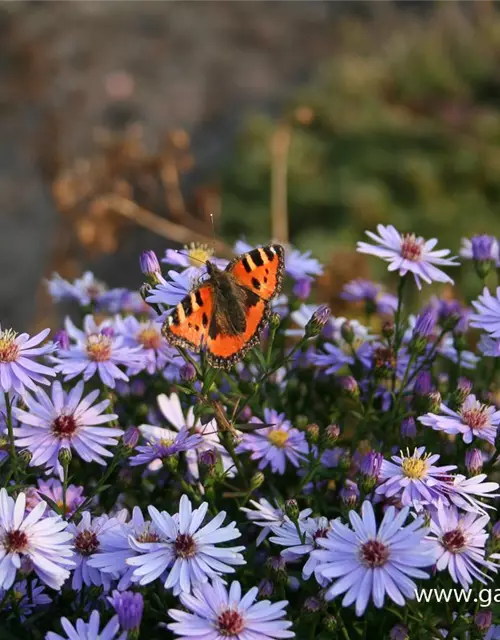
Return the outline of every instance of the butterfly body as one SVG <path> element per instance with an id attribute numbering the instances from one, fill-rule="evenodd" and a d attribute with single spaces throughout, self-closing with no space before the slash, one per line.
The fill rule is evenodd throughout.
<path id="1" fill-rule="evenodd" d="M 194 289 L 180 302 L 164 323 L 162 332 L 170 343 L 198 352 L 205 347 L 208 362 L 214 367 L 229 368 L 244 357 L 247 351 L 257 343 L 262 328 L 268 319 L 270 311 L 270 300 L 280 292 L 284 270 L 284 250 L 279 244 L 253 250 L 236 258 L 223 271 L 210 262 L 206 263 L 208 277 L 200 286 Z"/>

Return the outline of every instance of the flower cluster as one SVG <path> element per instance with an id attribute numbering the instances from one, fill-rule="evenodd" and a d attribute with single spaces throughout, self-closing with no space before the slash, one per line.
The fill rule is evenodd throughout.
<path id="1" fill-rule="evenodd" d="M 214 269 L 225 269 L 229 261 L 213 257 L 211 248 L 194 244 L 179 250 L 168 249 L 161 260 L 150 250 L 139 258 L 145 281 L 140 293 L 107 287 L 88 272 L 72 283 L 56 275 L 47 284 L 54 301 L 71 300 L 80 312 L 49 336 L 48 329 L 32 337 L 0 328 L 0 637 L 55 640 L 138 640 L 145 638 L 272 640 L 287 638 L 500 638 L 500 616 L 494 600 L 480 610 L 474 600 L 448 601 L 446 606 L 418 596 L 423 587 L 436 593 L 457 587 L 469 594 L 496 583 L 500 566 L 500 523 L 498 519 L 500 420 L 500 289 L 489 288 L 494 271 L 500 267 L 497 238 L 483 235 L 463 240 L 459 254 L 476 273 L 479 291 L 470 305 L 450 297 L 451 270 L 459 264 L 448 249 L 437 249 L 437 242 L 381 225 L 357 246 L 360 253 L 383 259 L 391 275 L 385 285 L 358 278 L 345 283 L 339 296 L 345 315 L 333 316 L 328 307 L 309 301 L 315 279 L 323 273 L 323 266 L 310 253 L 286 246 L 282 295 L 260 302 L 269 326 L 257 344 L 226 370 L 210 367 L 205 341 L 197 353 L 169 342 L 168 319 L 192 332 L 226 330 L 234 338 L 238 328 L 212 325 L 208 316 L 197 325 L 189 317 L 206 302 L 191 290 L 208 282 Z M 250 252 L 243 262 L 245 273 L 265 266 L 262 256 L 272 257 L 274 247 L 255 249 L 241 240 L 235 246 L 236 253 Z M 447 294 L 426 295 L 426 284 L 447 285 Z"/>

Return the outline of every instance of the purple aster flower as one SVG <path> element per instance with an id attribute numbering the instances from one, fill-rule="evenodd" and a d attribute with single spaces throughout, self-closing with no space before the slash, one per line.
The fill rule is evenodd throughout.
<path id="1" fill-rule="evenodd" d="M 54 301 L 58 302 L 64 300 L 75 300 L 82 306 L 86 306 L 98 300 L 107 290 L 106 284 L 96 279 L 92 272 L 86 271 L 81 278 L 77 278 L 73 283 L 63 279 L 59 274 L 54 273 L 51 280 L 47 281 L 48 289 L 49 293 Z"/>
<path id="2" fill-rule="evenodd" d="M 27 491 L 27 503 L 26 508 L 30 511 L 46 497 L 50 498 L 62 511 L 63 503 L 63 486 L 61 482 L 54 478 L 46 480 L 38 479 L 38 487 Z M 84 502 L 85 498 L 83 494 L 84 488 L 71 484 L 67 487 L 66 496 L 66 510 L 65 515 L 72 515 L 77 508 Z"/>
<path id="3" fill-rule="evenodd" d="M 134 593 L 130 591 L 120 592 L 115 590 L 111 597 L 106 598 L 113 607 L 117 613 L 120 626 L 123 631 L 135 631 L 139 629 L 142 618 L 144 606 L 143 596 L 139 593 Z"/>
<path id="4" fill-rule="evenodd" d="M 241 507 L 241 511 L 245 512 L 249 520 L 262 529 L 257 539 L 256 544 L 258 547 L 265 540 L 271 531 L 276 527 L 280 527 L 286 520 L 285 513 L 275 500 L 275 507 L 265 498 L 261 498 L 257 503 L 254 499 L 248 502 L 256 508 L 250 509 L 245 507 Z M 299 512 L 298 516 L 298 520 L 302 520 L 311 514 L 312 509 L 306 509 Z"/>
<path id="5" fill-rule="evenodd" d="M 147 303 L 160 304 L 172 307 L 178 304 L 193 288 L 202 276 L 204 272 L 200 269 L 192 268 L 181 273 L 171 270 L 168 273 L 168 278 L 154 287 L 146 299 Z"/>
<path id="6" fill-rule="evenodd" d="M 50 604 L 52 600 L 50 596 L 46 594 L 44 585 L 39 584 L 37 579 L 33 579 L 28 590 L 28 580 L 23 580 L 14 584 L 11 591 L 16 603 L 16 611 L 18 611 L 22 622 L 28 617 L 33 614 L 34 610 L 41 606 Z M 9 611 L 13 610 L 9 600 L 3 601 L 7 594 L 6 590 L 0 588 L 0 601 L 4 602 L 4 610 Z"/>
<path id="7" fill-rule="evenodd" d="M 430 525 L 431 532 L 428 538 L 438 571 L 448 570 L 454 582 L 461 584 L 464 589 L 468 589 L 475 578 L 484 584 L 490 577 L 485 574 L 484 569 L 497 573 L 496 565 L 485 558 L 485 547 L 488 537 L 485 528 L 489 521 L 489 516 L 470 513 L 460 514 L 456 508 L 445 508 L 442 504 L 438 504 L 436 512 L 432 514 Z M 490 556 L 494 558 L 500 556 Z"/>
<path id="8" fill-rule="evenodd" d="M 401 424 L 401 436 L 404 438 L 414 439 L 417 433 L 416 426 L 414 418 L 411 416 L 404 419 Z"/>
<path id="9" fill-rule="evenodd" d="M 246 564 L 241 553 L 245 547 L 221 547 L 216 545 L 242 536 L 234 523 L 221 527 L 227 513 L 221 512 L 200 529 L 208 510 L 208 503 L 202 503 L 199 508 L 193 511 L 191 503 L 187 496 L 182 495 L 179 506 L 179 513 L 172 517 L 165 511 L 160 512 L 151 505 L 148 510 L 154 524 L 161 537 L 160 542 L 138 542 L 130 538 L 130 544 L 140 555 L 127 559 L 127 565 L 134 567 L 133 580 L 141 585 L 149 584 L 168 569 L 168 574 L 163 586 L 167 589 L 173 589 L 174 596 L 182 592 L 188 593 L 196 586 L 221 574 L 234 572 L 233 566 Z"/>
<path id="10" fill-rule="evenodd" d="M 496 411 L 495 407 L 482 404 L 477 400 L 475 394 L 470 394 L 465 400 L 458 411 L 454 411 L 442 404 L 440 409 L 443 415 L 437 415 L 432 412 L 418 418 L 421 423 L 437 431 L 442 431 L 449 434 L 461 434 L 465 443 L 470 444 L 474 436 L 485 440 L 491 444 L 494 444 L 497 431 L 500 424 L 500 411 Z"/>
<path id="11" fill-rule="evenodd" d="M 117 334 L 123 337 L 123 344 L 127 347 L 138 347 L 142 349 L 143 361 L 130 366 L 127 370 L 127 375 L 135 375 L 145 369 L 151 376 L 158 371 L 163 371 L 168 365 L 175 365 L 179 371 L 185 361 L 177 350 L 170 345 L 161 333 L 161 323 L 155 320 L 141 321 L 133 316 L 122 318 L 118 316 L 115 321 L 115 329 Z"/>
<path id="12" fill-rule="evenodd" d="M 131 585 L 134 568 L 127 564 L 128 559 L 140 555 L 131 544 L 130 540 L 137 543 L 160 543 L 160 535 L 152 522 L 146 521 L 139 507 L 134 507 L 131 518 L 129 522 L 120 522 L 118 526 L 104 529 L 99 536 L 99 546 L 97 550 L 88 560 L 88 566 L 94 569 L 98 569 L 101 573 L 106 574 L 111 578 L 120 579 L 117 586 L 118 590 L 125 590 Z"/>
<path id="13" fill-rule="evenodd" d="M 468 478 L 460 474 L 456 474 L 449 479 L 442 487 L 443 494 L 446 500 L 444 500 L 445 504 L 454 505 L 460 509 L 466 511 L 485 514 L 487 509 L 493 508 L 483 501 L 486 498 L 498 498 L 500 494 L 496 493 L 499 488 L 499 484 L 495 482 L 484 482 L 488 479 L 486 474 L 481 474 Z M 480 502 L 476 497 L 483 498 Z"/>
<path id="14" fill-rule="evenodd" d="M 192 596 L 185 593 L 180 594 L 180 602 L 187 610 L 170 609 L 168 613 L 175 622 L 167 625 L 179 640 L 187 638 L 203 638 L 207 640 L 222 638 L 237 640 L 273 640 L 294 637 L 294 633 L 289 630 L 293 623 L 283 620 L 287 601 L 272 603 L 268 600 L 261 600 L 255 604 L 258 594 L 258 587 L 253 587 L 243 597 L 240 582 L 232 582 L 228 591 L 226 587 L 219 579 L 210 584 L 205 584 L 194 590 Z"/>
<path id="15" fill-rule="evenodd" d="M 425 454 L 425 447 L 415 448 L 413 455 L 408 450 L 406 455 L 402 452 L 397 456 L 392 456 L 392 462 L 384 460 L 382 464 L 379 479 L 381 483 L 376 489 L 376 493 L 387 498 L 395 498 L 400 499 L 403 505 L 413 506 L 419 512 L 423 505 L 429 505 L 442 494 L 443 488 L 451 479 L 449 472 L 456 469 L 456 465 L 451 465 L 439 467 L 434 465 L 441 457 L 437 454 Z"/>
<path id="16" fill-rule="evenodd" d="M 490 293 L 487 287 L 484 287 L 482 295 L 479 296 L 477 301 L 473 301 L 471 305 L 475 308 L 476 313 L 470 315 L 470 326 L 481 329 L 489 333 L 492 338 L 500 338 L 500 287 L 497 287 L 495 297 Z"/>
<path id="17" fill-rule="evenodd" d="M 429 337 L 433 334 L 437 320 L 435 310 L 431 307 L 429 307 L 416 317 L 411 340 L 415 340 Z"/>
<path id="18" fill-rule="evenodd" d="M 354 279 L 345 285 L 340 295 L 342 299 L 353 302 L 363 302 L 366 306 L 368 312 L 377 312 L 383 314 L 393 313 L 396 309 L 397 305 L 397 297 L 391 294 L 386 293 L 382 293 L 382 286 L 371 281 L 362 279 Z"/>
<path id="19" fill-rule="evenodd" d="M 358 503 L 360 496 L 360 492 L 358 487 L 356 483 L 352 481 L 347 479 L 345 484 L 339 491 L 339 497 L 344 506 L 353 507 Z"/>
<path id="20" fill-rule="evenodd" d="M 116 414 L 102 413 L 109 405 L 108 399 L 91 406 L 99 395 L 99 390 L 95 390 L 82 399 L 84 384 L 81 380 L 69 393 L 63 390 L 60 382 L 56 381 L 51 388 L 51 398 L 40 388 L 36 395 L 36 399 L 27 394 L 25 400 L 28 411 L 14 408 L 13 413 L 22 426 L 14 429 L 15 443 L 17 447 L 26 447 L 33 455 L 30 466 L 46 465 L 60 473 L 62 468 L 58 460 L 59 452 L 63 449 L 72 449 L 86 462 L 95 461 L 102 465 L 106 465 L 105 458 L 114 456 L 104 447 L 117 445 L 117 438 L 123 434 L 123 430 L 101 425 L 117 418 Z"/>
<path id="21" fill-rule="evenodd" d="M 93 518 L 89 512 L 85 510 L 78 525 L 69 522 L 68 529 L 74 536 L 74 548 L 75 554 L 74 558 L 76 565 L 72 578 L 72 589 L 79 591 L 84 583 L 88 587 L 94 585 L 103 587 L 104 592 L 108 591 L 111 585 L 111 579 L 119 576 L 102 572 L 89 564 L 90 557 L 100 549 L 102 537 L 107 533 L 120 526 L 121 520 L 116 517 L 110 518 L 106 515 Z"/>
<path id="22" fill-rule="evenodd" d="M 354 511 L 350 511 L 349 516 L 352 529 L 338 521 L 334 521 L 326 537 L 318 538 L 318 545 L 324 549 L 312 551 L 312 555 L 320 563 L 316 570 L 316 574 L 334 582 L 327 590 L 325 596 L 328 601 L 345 592 L 342 605 L 346 607 L 356 602 L 356 615 L 362 616 L 371 598 L 377 608 L 383 607 L 385 594 L 398 605 L 404 606 L 406 598 L 411 599 L 415 597 L 416 585 L 411 578 L 429 578 L 428 574 L 420 568 L 429 566 L 434 562 L 424 541 L 428 531 L 423 525 L 423 518 L 415 518 L 409 525 L 403 526 L 409 515 L 409 508 L 405 507 L 398 514 L 393 506 L 387 510 L 378 529 L 371 503 L 365 500 L 361 509 L 361 517 Z"/>
<path id="23" fill-rule="evenodd" d="M 330 375 L 337 372 L 344 367 L 353 365 L 355 363 L 355 359 L 351 353 L 346 353 L 344 349 L 329 343 L 325 343 L 322 347 L 323 351 L 319 351 L 310 355 L 310 362 L 317 367 L 324 370 L 325 375 Z"/>
<path id="24" fill-rule="evenodd" d="M 146 276 L 150 277 L 154 279 L 158 276 L 161 277 L 161 268 L 156 253 L 152 250 L 146 250 L 141 253 L 139 260 L 141 272 Z"/>
<path id="25" fill-rule="evenodd" d="M 25 515 L 26 497 L 25 493 L 19 493 L 16 500 L 9 496 L 3 487 L 0 491 L 0 587 L 8 591 L 15 581 L 17 569 L 20 568 L 22 560 L 29 560 L 39 579 L 53 589 L 59 590 L 70 574 L 68 568 L 74 567 L 72 547 L 70 541 L 73 537 L 66 522 L 59 516 L 43 517 L 48 504 L 40 502 L 29 514 Z"/>
<path id="26" fill-rule="evenodd" d="M 432 382 L 432 377 L 430 371 L 422 371 L 416 376 L 413 389 L 414 393 L 421 396 L 425 396 L 432 392 L 434 388 Z"/>
<path id="27" fill-rule="evenodd" d="M 118 367 L 120 366 L 136 369 L 145 367 L 145 358 L 142 346 L 132 347 L 125 346 L 123 336 L 116 335 L 110 321 L 105 321 L 97 325 L 92 315 L 87 315 L 84 319 L 84 330 L 79 330 L 70 320 L 66 318 L 66 329 L 74 342 L 69 349 L 59 349 L 56 356 L 52 358 L 56 365 L 57 371 L 63 374 L 66 382 L 82 374 L 84 382 L 89 380 L 97 373 L 103 384 L 111 388 L 115 388 L 115 380 L 121 380 L 128 381 L 128 376 Z"/>
<path id="28" fill-rule="evenodd" d="M 271 527 L 274 535 L 270 537 L 270 542 L 287 548 L 281 552 L 281 556 L 287 561 L 295 561 L 302 556 L 309 554 L 309 557 L 303 567 L 302 576 L 306 581 L 314 573 L 319 561 L 317 557 L 310 553 L 318 548 L 318 540 L 327 536 L 328 533 L 335 521 L 324 517 L 308 518 L 303 519 L 294 523 L 286 516 L 284 523 L 281 525 Z M 327 585 L 321 579 L 317 577 L 318 581 L 323 586 Z"/>
<path id="29" fill-rule="evenodd" d="M 294 283 L 293 290 L 294 295 L 301 300 L 306 300 L 310 295 L 312 287 L 312 282 L 313 282 L 312 278 L 308 277 L 304 277 L 299 279 Z"/>
<path id="30" fill-rule="evenodd" d="M 494 237 L 485 235 L 474 236 L 472 239 L 462 238 L 462 245 L 459 254 L 466 259 L 483 260 L 493 260 L 497 266 L 500 266 L 499 246 L 497 241 Z"/>
<path id="31" fill-rule="evenodd" d="M 483 334 L 480 339 L 478 345 L 478 349 L 484 356 L 491 357 L 500 357 L 500 338 L 492 338 L 488 336 Z"/>
<path id="32" fill-rule="evenodd" d="M 391 225 L 386 226 L 379 224 L 377 228 L 379 236 L 367 230 L 366 234 L 378 244 L 374 245 L 363 242 L 358 242 L 357 247 L 358 252 L 374 255 L 390 263 L 388 267 L 389 271 L 398 271 L 400 276 L 404 276 L 409 272 L 413 274 L 418 288 L 421 289 L 421 280 L 429 284 L 435 281 L 453 284 L 453 280 L 445 273 L 434 265 L 447 266 L 459 266 L 454 257 L 449 257 L 450 250 L 433 250 L 437 243 L 436 238 L 426 241 L 421 237 L 417 237 L 413 234 L 401 234 Z"/>
<path id="33" fill-rule="evenodd" d="M 141 425 L 140 431 L 147 441 L 147 445 L 136 447 L 138 454 L 130 458 L 130 466 L 136 466 L 150 463 L 154 460 L 158 460 L 162 461 L 183 451 L 194 451 L 203 441 L 202 437 L 198 434 L 190 435 L 189 430 L 185 427 L 178 432 L 149 425 Z"/>
<path id="34" fill-rule="evenodd" d="M 307 441 L 304 433 L 292 427 L 290 422 L 285 418 L 285 414 L 280 414 L 273 410 L 265 408 L 264 413 L 265 424 L 269 425 L 244 434 L 241 441 L 236 450 L 237 453 L 250 452 L 250 459 L 259 461 L 258 466 L 259 470 L 265 469 L 269 464 L 273 473 L 284 474 L 287 459 L 294 467 L 299 467 L 300 463 L 308 453 Z M 263 424 L 260 419 L 253 417 L 250 422 L 257 424 Z"/>
<path id="35" fill-rule="evenodd" d="M 379 476 L 383 460 L 383 455 L 379 452 L 374 451 L 370 451 L 365 454 L 361 460 L 360 465 L 360 469 L 361 473 L 369 478 L 375 479 Z"/>
<path id="36" fill-rule="evenodd" d="M 49 384 L 49 380 L 45 376 L 56 376 L 55 370 L 39 363 L 36 358 L 51 353 L 54 349 L 53 345 L 38 346 L 49 335 L 50 329 L 46 329 L 30 338 L 27 333 L 18 334 L 11 329 L 2 330 L 0 325 L 0 391 L 4 393 L 15 392 L 23 396 L 26 388 L 36 390 L 39 384 Z"/>
<path id="37" fill-rule="evenodd" d="M 98 611 L 95 610 L 91 613 L 88 624 L 82 619 L 77 619 L 75 626 L 66 618 L 62 617 L 60 621 L 63 629 L 66 635 L 63 636 L 51 631 L 45 636 L 45 640 L 126 640 L 127 634 L 128 633 L 124 632 L 118 636 L 120 626 L 117 614 L 112 618 L 104 628 L 100 632 L 100 616 Z"/>

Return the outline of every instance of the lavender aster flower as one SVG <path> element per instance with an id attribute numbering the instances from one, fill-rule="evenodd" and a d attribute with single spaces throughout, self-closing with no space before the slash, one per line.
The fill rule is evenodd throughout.
<path id="1" fill-rule="evenodd" d="M 419 421 L 426 426 L 428 426 L 437 431 L 443 431 L 450 434 L 462 434 L 463 440 L 469 445 L 472 441 L 474 436 L 485 440 L 491 444 L 494 444 L 497 431 L 500 424 L 500 411 L 496 411 L 495 407 L 482 404 L 476 398 L 474 394 L 470 394 L 465 400 L 458 411 L 453 411 L 441 403 L 441 412 L 445 415 L 437 415 L 433 413 L 429 413 L 423 416 L 419 417 Z"/>
<path id="2" fill-rule="evenodd" d="M 203 274 L 201 270 L 193 268 L 193 270 L 187 270 L 183 273 L 179 273 L 173 270 L 168 271 L 168 278 L 156 285 L 146 299 L 147 303 L 160 304 L 172 307 L 179 303 L 192 289 L 195 284 Z"/>
<path id="3" fill-rule="evenodd" d="M 124 345 L 124 337 L 116 335 L 109 320 L 97 325 L 92 315 L 87 315 L 84 320 L 84 330 L 79 330 L 70 320 L 66 318 L 66 329 L 74 342 L 69 349 L 59 349 L 53 360 L 56 364 L 57 371 L 63 374 L 66 382 L 82 374 L 84 382 L 89 380 L 97 373 L 103 384 L 111 388 L 115 388 L 115 380 L 121 380 L 128 381 L 128 376 L 118 367 L 144 368 L 144 353 L 142 347 L 128 347 Z"/>
<path id="4" fill-rule="evenodd" d="M 72 559 L 73 553 L 69 541 L 73 537 L 65 521 L 59 516 L 47 517 L 43 518 L 47 506 L 45 502 L 39 503 L 29 514 L 25 516 L 26 496 L 21 492 L 14 501 L 3 487 L 0 491 L 0 588 L 7 590 L 14 584 L 17 570 L 20 568 L 22 559 L 29 559 L 39 579 L 53 589 L 59 589 L 69 576 L 69 568 L 74 566 Z"/>
<path id="5" fill-rule="evenodd" d="M 175 622 L 167 625 L 179 640 L 187 638 L 202 638 L 207 639 L 226 638 L 236 640 L 271 640 L 294 637 L 294 633 L 289 630 L 293 623 L 282 619 L 285 614 L 286 600 L 273 603 L 265 599 L 255 603 L 259 590 L 255 586 L 242 596 L 240 582 L 232 582 L 229 591 L 219 579 L 212 584 L 205 584 L 194 590 L 192 596 L 185 593 L 180 594 L 180 602 L 189 611 L 170 609 L 168 613 Z"/>
<path id="6" fill-rule="evenodd" d="M 241 507 L 241 511 L 245 512 L 249 520 L 262 529 L 257 539 L 256 544 L 258 546 L 265 540 L 271 531 L 281 526 L 286 520 L 284 511 L 278 505 L 275 501 L 275 508 L 266 498 L 261 498 L 258 502 L 252 499 L 248 502 L 256 508 L 250 509 L 245 507 Z M 298 520 L 302 520 L 311 514 L 312 509 L 304 509 L 298 513 Z"/>
<path id="7" fill-rule="evenodd" d="M 100 616 L 98 611 L 95 610 L 91 613 L 88 624 L 81 619 L 77 619 L 75 626 L 66 618 L 62 617 L 60 621 L 63 629 L 66 635 L 62 636 L 54 632 L 48 632 L 45 637 L 45 640 L 126 640 L 127 634 L 125 632 L 117 636 L 119 629 L 119 621 L 117 615 L 112 618 L 104 628 L 100 632 Z"/>
<path id="8" fill-rule="evenodd" d="M 433 333 L 436 323 L 436 313 L 432 307 L 429 307 L 421 313 L 416 319 L 414 328 L 413 329 L 412 340 L 417 340 L 423 338 L 427 338 Z"/>
<path id="9" fill-rule="evenodd" d="M 52 352 L 54 347 L 50 345 L 38 346 L 49 335 L 50 329 L 46 329 L 30 338 L 27 333 L 18 334 L 11 329 L 2 330 L 0 325 L 0 391 L 4 393 L 15 392 L 21 395 L 25 394 L 25 388 L 36 390 L 39 384 L 49 384 L 49 380 L 45 376 L 56 376 L 55 371 L 47 366 L 39 363 L 35 358 L 46 355 Z"/>
<path id="10" fill-rule="evenodd" d="M 462 245 L 459 254 L 466 259 L 483 260 L 492 260 L 500 267 L 500 263 L 499 246 L 497 241 L 494 237 L 485 235 L 475 236 L 471 239 L 466 238 L 462 238 Z"/>
<path id="11" fill-rule="evenodd" d="M 14 429 L 16 447 L 26 447 L 33 455 L 30 465 L 35 466 L 45 465 L 61 473 L 61 466 L 58 460 L 59 452 L 63 449 L 72 449 L 86 462 L 95 461 L 102 465 L 106 465 L 105 458 L 113 455 L 104 447 L 117 445 L 116 438 L 123 435 L 123 430 L 104 426 L 98 426 L 116 419 L 116 414 L 102 413 L 109 406 L 109 400 L 104 400 L 93 406 L 92 405 L 99 395 L 99 390 L 93 391 L 82 399 L 85 384 L 81 381 L 68 393 L 63 390 L 61 384 L 57 381 L 53 384 L 50 398 L 41 388 L 36 395 L 36 399 L 26 394 L 25 402 L 29 411 L 17 408 L 13 410 L 15 416 L 23 426 Z"/>
<path id="12" fill-rule="evenodd" d="M 147 276 L 153 279 L 156 279 L 161 276 L 161 269 L 156 253 L 152 250 L 146 250 L 141 253 L 139 260 L 140 268 L 143 275 Z"/>
<path id="13" fill-rule="evenodd" d="M 148 510 L 154 524 L 161 537 L 159 542 L 143 543 L 130 539 L 131 546 L 142 555 L 127 559 L 128 566 L 136 567 L 132 579 L 142 585 L 150 583 L 168 569 L 168 575 L 164 584 L 165 589 L 172 588 L 174 595 L 184 592 L 188 593 L 197 585 L 224 573 L 234 573 L 233 565 L 246 564 L 241 553 L 245 547 L 220 547 L 215 545 L 240 537 L 240 533 L 233 522 L 224 527 L 220 527 L 226 516 L 226 512 L 221 512 L 200 529 L 208 510 L 208 502 L 193 511 L 191 503 L 187 496 L 182 495 L 179 506 L 179 513 L 172 517 L 165 511 L 160 512 L 151 505 Z"/>
<path id="14" fill-rule="evenodd" d="M 473 301 L 472 305 L 475 309 L 477 313 L 470 315 L 470 326 L 481 329 L 489 333 L 492 338 L 500 338 L 500 287 L 497 287 L 495 297 L 491 294 L 487 287 L 484 287 L 482 295 L 479 296 L 477 301 Z"/>
<path id="15" fill-rule="evenodd" d="M 58 274 L 54 273 L 51 280 L 47 281 L 48 290 L 53 300 L 57 302 L 70 299 L 75 300 L 82 306 L 87 306 L 93 302 L 97 302 L 101 296 L 105 294 L 107 290 L 106 284 L 96 279 L 92 272 L 86 271 L 81 278 L 78 278 L 72 283 L 65 280 Z"/>
<path id="16" fill-rule="evenodd" d="M 446 508 L 441 504 L 437 504 L 437 510 L 433 515 L 430 523 L 431 533 L 428 539 L 431 546 L 438 571 L 448 570 L 454 582 L 460 583 L 464 589 L 468 589 L 475 578 L 484 584 L 490 578 L 484 573 L 484 569 L 497 573 L 496 564 L 485 559 L 485 547 L 488 536 L 485 528 L 489 520 L 489 516 L 470 513 L 461 516 L 456 508 Z"/>
<path id="17" fill-rule="evenodd" d="M 480 338 L 478 345 L 478 349 L 484 356 L 497 358 L 500 357 L 500 338 L 492 338 L 484 334 Z"/>
<path id="18" fill-rule="evenodd" d="M 271 425 L 244 434 L 242 439 L 236 450 L 237 453 L 250 452 L 252 460 L 259 460 L 258 467 L 261 471 L 270 465 L 273 473 L 284 474 L 287 459 L 294 467 L 299 467 L 300 462 L 308 454 L 308 447 L 304 433 L 292 427 L 290 422 L 285 418 L 285 414 L 280 414 L 273 410 L 265 408 L 264 413 L 265 423 Z M 253 417 L 250 423 L 263 424 L 260 419 Z"/>
<path id="19" fill-rule="evenodd" d="M 13 585 L 11 593 L 16 603 L 16 614 L 18 611 L 22 622 L 28 617 L 33 614 L 34 610 L 40 607 L 52 603 L 51 597 L 45 593 L 45 586 L 40 584 L 36 578 L 30 582 L 30 586 L 28 589 L 28 581 L 24 580 L 17 582 Z M 4 610 L 11 611 L 13 607 L 9 604 L 9 600 L 4 600 L 7 594 L 6 590 L 0 588 L 0 601 L 4 602 Z"/>
<path id="20" fill-rule="evenodd" d="M 382 293 L 382 286 L 371 281 L 360 279 L 354 279 L 345 285 L 340 295 L 342 299 L 352 302 L 363 302 L 368 312 L 377 312 L 383 314 L 393 313 L 396 309 L 397 305 L 397 297 L 391 294 L 386 293 Z"/>
<path id="21" fill-rule="evenodd" d="M 140 431 L 147 441 L 148 445 L 135 447 L 138 453 L 130 459 L 130 466 L 136 466 L 150 463 L 154 460 L 163 460 L 184 451 L 194 451 L 203 441 L 202 437 L 198 434 L 190 435 L 189 431 L 185 426 L 178 432 L 149 425 L 141 425 Z"/>
<path id="22" fill-rule="evenodd" d="M 326 537 L 318 539 L 318 545 L 324 549 L 313 551 L 311 555 L 320 563 L 316 570 L 317 574 L 329 580 L 334 579 L 333 584 L 326 590 L 326 599 L 330 600 L 345 592 L 342 605 L 347 607 L 356 602 L 356 615 L 362 616 L 371 598 L 378 609 L 383 606 L 386 593 L 396 604 L 403 606 L 406 598 L 411 599 L 415 597 L 416 584 L 409 577 L 428 579 L 428 574 L 420 569 L 431 565 L 433 560 L 423 540 L 429 531 L 423 525 L 423 518 L 417 518 L 404 527 L 409 511 L 408 507 L 403 508 L 398 514 L 393 506 L 387 510 L 378 529 L 371 503 L 365 500 L 361 509 L 361 519 L 355 511 L 348 513 L 352 530 L 338 521 L 333 522 L 332 526 Z"/>
<path id="23" fill-rule="evenodd" d="M 133 631 L 139 629 L 142 618 L 144 606 L 143 596 L 139 593 L 135 593 L 127 591 L 121 593 L 115 590 L 111 597 L 106 598 L 116 611 L 121 629 L 125 631 Z"/>
<path id="24" fill-rule="evenodd" d="M 46 480 L 38 479 L 38 487 L 27 491 L 27 503 L 26 508 L 30 511 L 46 497 L 51 499 L 62 511 L 63 503 L 63 486 L 61 482 L 54 478 Z M 66 494 L 66 511 L 64 515 L 72 515 L 77 508 L 84 502 L 85 498 L 83 494 L 84 488 L 71 484 L 67 487 Z"/>
<path id="25" fill-rule="evenodd" d="M 99 550 L 103 536 L 112 530 L 119 527 L 121 522 L 118 518 L 110 518 L 106 515 L 93 518 L 89 512 L 86 511 L 82 513 L 82 518 L 78 524 L 70 523 L 67 529 L 72 532 L 74 536 L 74 545 L 76 566 L 72 578 L 72 589 L 79 591 L 84 583 L 88 587 L 93 585 L 98 586 L 102 586 L 105 592 L 108 591 L 111 585 L 111 578 L 119 577 L 114 575 L 105 573 L 94 567 L 89 564 L 90 556 Z"/>
<path id="26" fill-rule="evenodd" d="M 500 494 L 496 493 L 499 488 L 499 484 L 495 482 L 484 482 L 488 479 L 486 474 L 479 474 L 469 478 L 459 474 L 450 477 L 451 482 L 446 482 L 442 487 L 443 494 L 445 498 L 444 504 L 454 505 L 460 509 L 466 511 L 486 514 L 486 509 L 493 508 L 484 501 L 485 498 L 498 498 Z M 480 502 L 475 496 L 483 498 Z"/>
<path id="27" fill-rule="evenodd" d="M 433 464 L 439 460 L 440 456 L 436 454 L 425 454 L 425 447 L 415 448 L 413 455 L 408 450 L 406 455 L 402 452 L 397 456 L 392 456 L 392 462 L 384 460 L 382 464 L 379 479 L 381 483 L 376 489 L 376 493 L 383 495 L 387 498 L 399 498 L 403 505 L 413 506 L 416 510 L 421 510 L 422 506 L 431 503 L 440 496 L 446 483 L 450 479 L 449 472 L 456 469 L 456 465 L 451 465 L 439 467 Z"/>
<path id="28" fill-rule="evenodd" d="M 426 241 L 421 237 L 417 237 L 413 234 L 401 234 L 391 225 L 386 226 L 379 224 L 377 229 L 379 236 L 367 230 L 366 234 L 378 244 L 374 246 L 364 242 L 358 242 L 357 247 L 358 252 L 374 255 L 390 263 L 388 267 L 389 271 L 398 271 L 400 276 L 404 276 L 409 272 L 413 274 L 418 288 L 421 289 L 421 280 L 429 284 L 434 281 L 453 284 L 453 280 L 434 265 L 447 266 L 459 266 L 454 257 L 449 257 L 450 250 L 433 250 L 437 243 L 436 238 Z"/>

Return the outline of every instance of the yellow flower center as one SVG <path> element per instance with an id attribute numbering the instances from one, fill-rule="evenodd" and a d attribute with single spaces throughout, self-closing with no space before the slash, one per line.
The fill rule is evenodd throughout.
<path id="1" fill-rule="evenodd" d="M 18 334 L 11 329 L 0 332 L 0 363 L 8 363 L 12 362 L 16 360 L 19 353 L 19 346 L 16 344 L 15 339 Z"/>
<path id="2" fill-rule="evenodd" d="M 198 267 L 202 264 L 204 264 L 213 256 L 214 250 L 206 244 L 192 243 L 188 246 L 185 246 L 191 265 Z"/>
<path id="3" fill-rule="evenodd" d="M 174 439 L 170 439 L 164 438 L 165 439 L 161 439 L 159 443 L 160 445 L 161 446 L 166 448 L 170 447 L 174 443 Z"/>
<path id="4" fill-rule="evenodd" d="M 87 354 L 90 359 L 96 362 L 103 362 L 109 360 L 111 356 L 111 339 L 103 334 L 93 334 L 88 337 L 87 342 Z"/>
<path id="5" fill-rule="evenodd" d="M 287 442 L 289 437 L 289 433 L 282 429 L 275 429 L 268 434 L 268 440 L 275 446 L 279 448 L 283 448 Z"/>
<path id="6" fill-rule="evenodd" d="M 402 465 L 403 472 L 405 476 L 414 479 L 419 479 L 425 476 L 427 469 L 427 462 L 425 459 L 410 457 L 403 460 Z"/>
<path id="7" fill-rule="evenodd" d="M 159 332 L 153 327 L 147 327 L 140 331 L 137 336 L 137 340 L 147 349 L 159 349 L 161 345 L 161 336 Z"/>

